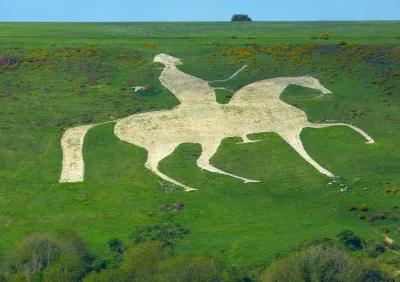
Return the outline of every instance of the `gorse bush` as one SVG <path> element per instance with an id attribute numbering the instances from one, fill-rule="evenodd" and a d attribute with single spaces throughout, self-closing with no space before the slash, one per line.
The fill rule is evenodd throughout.
<path id="1" fill-rule="evenodd" d="M 7 56 L 0 56 L 0 69 L 5 68 L 6 68 L 10 65 L 18 61 L 19 60 L 15 57 Z"/>
<path id="2" fill-rule="evenodd" d="M 327 33 L 322 33 L 319 35 L 319 39 L 321 39 L 326 40 L 330 38 L 330 35 Z"/>
<path id="3" fill-rule="evenodd" d="M 155 46 L 156 46 L 154 42 L 145 42 L 144 45 L 145 46 L 149 48 L 155 48 Z"/>
<path id="4" fill-rule="evenodd" d="M 330 35 L 327 33 L 322 33 L 318 36 L 314 36 L 316 35 L 310 36 L 310 39 L 319 39 L 326 40 L 330 38 Z"/>
<path id="5" fill-rule="evenodd" d="M 387 233 L 389 232 L 389 229 L 383 226 L 381 228 L 382 232 Z"/>

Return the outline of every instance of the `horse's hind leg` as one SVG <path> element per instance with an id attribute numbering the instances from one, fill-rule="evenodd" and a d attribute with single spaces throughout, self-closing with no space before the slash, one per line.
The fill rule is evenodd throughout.
<path id="1" fill-rule="evenodd" d="M 90 128 L 95 125 L 86 125 L 68 129 L 64 134 L 61 140 L 61 144 L 63 156 L 62 165 L 62 170 L 59 182 L 82 182 L 84 178 L 84 165 L 83 154 L 82 149 L 85 135 Z"/>
<path id="2" fill-rule="evenodd" d="M 242 144 L 251 143 L 258 142 L 261 140 L 252 140 L 247 137 L 247 135 L 244 135 L 241 137 L 243 141 L 241 142 L 235 143 L 238 144 Z"/>
<path id="3" fill-rule="evenodd" d="M 307 127 L 317 128 L 321 128 L 333 126 L 346 126 L 351 128 L 359 133 L 366 138 L 367 142 L 365 143 L 370 144 L 374 143 L 374 139 L 361 129 L 356 127 L 355 126 L 343 123 L 335 123 L 333 124 L 311 124 Z"/>
<path id="4" fill-rule="evenodd" d="M 330 177 L 331 177 L 335 176 L 330 172 L 317 163 L 306 151 L 303 146 L 300 136 L 301 129 L 297 132 L 281 134 L 279 135 L 290 145 L 309 163 L 320 172 Z"/>
<path id="5" fill-rule="evenodd" d="M 198 190 L 181 183 L 166 175 L 159 171 L 158 166 L 159 162 L 169 155 L 175 150 L 175 146 L 170 146 L 168 147 L 163 147 L 151 149 L 148 150 L 148 158 L 146 162 L 145 167 L 163 179 L 176 185 L 183 187 L 185 191 Z"/>
<path id="6" fill-rule="evenodd" d="M 245 178 L 235 175 L 228 173 L 217 168 L 216 168 L 210 164 L 210 160 L 212 157 L 216 152 L 220 144 L 220 142 L 213 142 L 215 143 L 202 144 L 202 151 L 201 155 L 197 161 L 197 165 L 202 169 L 208 170 L 208 171 L 212 172 L 226 175 L 239 179 L 243 180 L 245 183 L 254 182 L 258 182 L 260 181 Z"/>

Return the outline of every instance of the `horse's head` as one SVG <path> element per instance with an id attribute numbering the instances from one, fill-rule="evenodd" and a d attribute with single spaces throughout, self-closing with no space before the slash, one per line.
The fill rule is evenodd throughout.
<path id="1" fill-rule="evenodd" d="M 312 88 L 320 91 L 324 94 L 331 94 L 332 92 L 321 84 L 319 80 L 311 76 L 307 75 L 308 76 L 299 77 L 299 84 L 303 86 L 304 87 Z"/>
<path id="2" fill-rule="evenodd" d="M 158 62 L 163 64 L 166 66 L 173 66 L 182 65 L 182 63 L 180 59 L 163 53 L 162 53 L 155 56 L 153 61 L 156 62 Z"/>

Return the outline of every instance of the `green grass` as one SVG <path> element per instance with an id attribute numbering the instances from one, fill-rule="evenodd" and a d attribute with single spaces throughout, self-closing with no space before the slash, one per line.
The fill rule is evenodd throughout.
<path id="1" fill-rule="evenodd" d="M 389 236 L 397 239 L 396 222 L 378 220 L 371 226 L 357 217 L 360 211 L 347 211 L 347 205 L 353 203 L 358 207 L 367 203 L 370 215 L 386 210 L 396 215 L 400 213 L 391 206 L 399 202 L 399 194 L 385 193 L 384 188 L 400 187 L 399 168 L 400 78 L 392 74 L 399 69 L 399 40 L 394 39 L 400 26 L 400 22 L 363 22 L 255 23 L 178 23 L 44 24 L 0 23 L 0 56 L 15 56 L 19 61 L 0 73 L 0 222 L 12 221 L 0 233 L 0 255 L 4 256 L 15 240 L 29 230 L 73 229 L 85 239 L 93 252 L 105 254 L 109 238 L 117 237 L 127 241 L 138 226 L 155 224 L 169 220 L 179 223 L 191 233 L 174 244 L 178 253 L 205 253 L 216 256 L 235 267 L 268 263 L 297 245 L 304 238 L 335 235 L 343 228 L 351 228 L 364 238 L 379 237 L 374 230 L 386 225 L 390 230 Z M 262 182 L 245 184 L 237 179 L 202 171 L 194 163 L 201 153 L 199 144 L 183 144 L 160 165 L 161 171 L 199 190 L 191 192 L 166 192 L 158 177 L 145 169 L 146 150 L 120 140 L 113 135 L 113 122 L 95 127 L 86 136 L 84 150 L 86 173 L 84 183 L 58 184 L 62 160 L 60 140 L 65 129 L 76 125 L 108 121 L 140 112 L 170 109 L 179 103 L 172 93 L 162 87 L 158 79 L 160 65 L 151 63 L 153 56 L 161 51 L 183 59 L 181 70 L 206 80 L 225 79 L 245 64 L 249 66 L 231 81 L 211 84 L 235 91 L 252 82 L 271 77 L 312 74 L 334 93 L 315 99 L 320 93 L 297 86 L 289 86 L 281 96 L 284 101 L 304 110 L 312 123 L 335 120 L 356 125 L 372 136 L 377 143 L 368 146 L 360 135 L 347 127 L 334 127 L 322 129 L 306 129 L 301 133 L 304 145 L 311 156 L 327 169 L 339 176 L 337 184 L 328 185 L 329 179 L 320 174 L 276 134 L 267 133 L 250 136 L 262 142 L 238 145 L 239 138 L 225 139 L 212 161 L 215 167 Z M 180 200 L 185 204 L 182 211 L 173 215 L 164 212 L 160 207 Z M 343 39 L 351 44 L 349 49 L 331 51 L 331 46 Z M 327 32 L 333 37 L 328 40 L 310 40 L 309 36 Z M 217 91 L 217 102 L 229 103 L 226 90 Z M 153 85 L 150 91 L 133 92 L 132 85 Z M 221 52 L 240 48 L 237 55 L 221 56 Z M 387 81 L 379 85 L 383 73 L 389 73 Z M 369 44 L 365 49 L 359 49 L 352 43 Z M 155 42 L 156 48 L 145 47 L 144 42 Z M 340 192 L 340 183 L 348 186 L 347 192 Z M 394 85 L 390 95 L 386 94 L 390 85 Z M 284 43 L 291 43 L 290 48 L 285 50 Z M 325 44 L 316 48 L 308 44 Z M 252 54 L 240 58 L 247 50 Z M 240 39 L 229 39 L 235 33 Z M 258 43 L 258 49 L 247 43 Z M 268 53 L 271 47 L 282 44 Z M 368 55 L 370 59 L 356 59 Z M 54 64 L 56 69 L 45 69 Z M 257 39 L 247 40 L 250 35 Z"/>
<path id="2" fill-rule="evenodd" d="M 291 38 L 304 40 L 313 35 L 318 35 L 324 32 L 331 33 L 334 38 L 348 38 L 355 39 L 362 38 L 385 39 L 393 39 L 393 34 L 397 35 L 400 23 L 396 21 L 343 22 L 297 22 L 292 22 L 185 22 L 177 23 L 171 22 L 147 23 L 143 22 L 137 23 L 134 22 L 130 23 L 0 23 L 1 29 L 0 36 L 4 37 L 15 38 L 23 37 L 35 41 L 39 39 L 43 40 L 64 38 L 69 39 L 75 38 L 78 39 L 91 39 L 112 37 L 111 40 L 118 39 L 125 40 L 129 37 L 140 38 L 173 38 L 186 36 L 190 39 L 195 38 L 229 38 L 232 34 L 241 37 L 246 37 L 251 36 L 259 38 L 279 38 L 283 40 L 287 40 Z"/>

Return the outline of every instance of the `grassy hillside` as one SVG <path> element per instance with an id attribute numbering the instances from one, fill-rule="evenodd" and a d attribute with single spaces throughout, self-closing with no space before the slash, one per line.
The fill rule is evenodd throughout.
<path id="1" fill-rule="evenodd" d="M 42 41 L 47 39 L 62 38 L 76 39 L 89 38 L 117 39 L 148 38 L 175 38 L 185 36 L 189 36 L 195 38 L 226 38 L 227 35 L 235 34 L 239 36 L 254 36 L 271 39 L 277 38 L 287 40 L 305 40 L 311 35 L 326 32 L 338 37 L 352 39 L 376 39 L 392 40 L 394 35 L 398 32 L 400 23 L 397 21 L 385 21 L 351 22 L 341 21 L 343 22 L 181 22 L 177 23 L 171 22 L 148 23 L 144 22 L 136 23 L 135 22 L 129 23 L 0 23 L 1 28 L 0 36 L 5 37 L 21 38 L 22 37 L 34 40 L 41 38 Z"/>
<path id="2" fill-rule="evenodd" d="M 400 104 L 400 39 L 394 39 L 400 29 L 400 22 L 363 22 L 255 23 L 178 23 L 44 24 L 0 23 L 0 222 L 4 223 L 0 237 L 0 255 L 5 255 L 13 242 L 29 229 L 43 231 L 65 228 L 74 230 L 87 241 L 94 252 L 105 253 L 107 240 L 115 236 L 127 241 L 138 226 L 175 221 L 191 232 L 174 244 L 178 253 L 206 253 L 218 257 L 232 265 L 245 266 L 270 262 L 305 238 L 336 235 L 342 228 L 350 228 L 363 236 L 380 238 L 381 226 L 389 229 L 389 236 L 398 239 L 396 231 L 398 223 L 388 218 L 375 220 L 372 225 L 358 218 L 359 210 L 349 211 L 348 204 L 368 205 L 367 217 L 387 210 L 390 215 L 398 216 L 400 212 L 392 206 L 399 203 L 399 193 L 385 192 L 386 188 L 400 188 L 399 168 Z M 205 80 L 225 79 L 245 64 L 250 66 L 228 83 L 213 83 L 235 91 L 252 82 L 271 77 L 312 74 L 334 93 L 315 99 L 320 93 L 300 87 L 289 86 L 282 95 L 283 100 L 305 111 L 311 122 L 336 120 L 360 127 L 375 139 L 376 144 L 366 145 L 362 136 L 346 127 L 304 130 L 302 136 L 303 144 L 314 159 L 339 177 L 336 183 L 328 186 L 329 179 L 315 170 L 276 134 L 268 133 L 254 135 L 263 142 L 237 145 L 238 138 L 226 138 L 212 162 L 217 167 L 262 182 L 245 184 L 236 179 L 202 171 L 194 164 L 201 151 L 198 144 L 183 144 L 169 157 L 161 163 L 161 170 L 172 177 L 200 190 L 186 193 L 172 187 L 145 169 L 146 150 L 120 140 L 113 135 L 113 123 L 98 126 L 89 131 L 85 140 L 84 152 L 86 172 L 84 183 L 58 184 L 62 159 L 60 141 L 65 129 L 78 125 L 108 121 L 140 112 L 172 109 L 179 101 L 158 80 L 161 65 L 151 63 L 157 53 L 166 53 L 183 59 L 182 70 Z M 160 207 L 178 201 L 184 202 L 184 209 L 178 213 L 169 213 Z M 134 85 L 151 85 L 152 90 L 133 92 Z M 218 93 L 218 102 L 229 103 L 229 95 Z M 326 40 L 309 38 L 327 32 L 332 37 Z M 347 192 L 340 192 L 341 184 L 348 187 Z M 348 44 L 339 45 L 339 40 L 345 40 Z"/>

